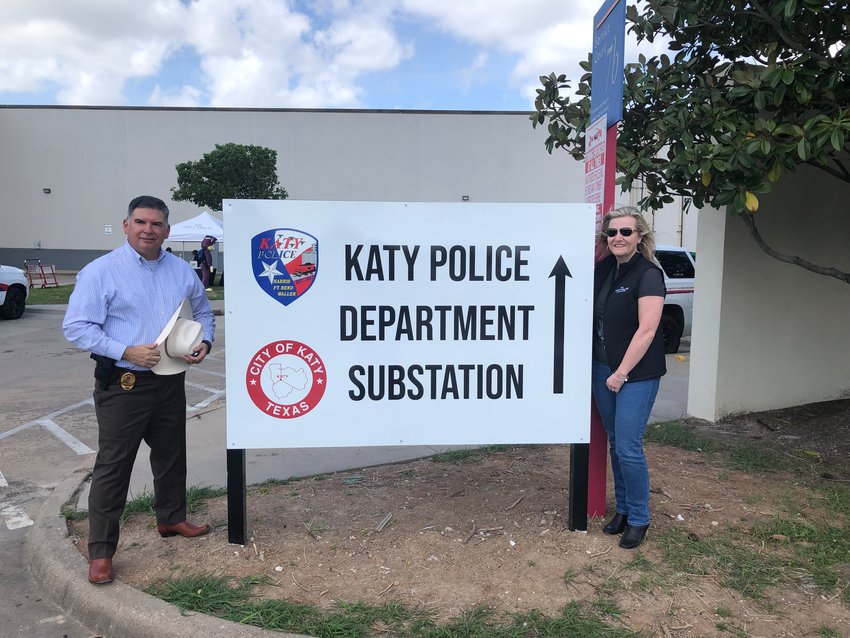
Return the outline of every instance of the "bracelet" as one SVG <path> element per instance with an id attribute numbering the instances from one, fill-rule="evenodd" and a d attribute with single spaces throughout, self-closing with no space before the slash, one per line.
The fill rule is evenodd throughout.
<path id="1" fill-rule="evenodd" d="M 201 343 L 206 345 L 207 347 L 207 355 L 210 354 L 212 345 L 210 341 L 208 340 L 202 340 L 202 342 Z"/>
<path id="2" fill-rule="evenodd" d="M 619 379 L 624 382 L 628 382 L 630 376 L 626 375 L 622 375 L 616 372 L 613 374 Z"/>

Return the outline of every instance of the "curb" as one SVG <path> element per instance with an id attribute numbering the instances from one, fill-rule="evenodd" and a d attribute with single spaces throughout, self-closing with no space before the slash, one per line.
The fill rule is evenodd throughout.
<path id="1" fill-rule="evenodd" d="M 29 313 L 33 312 L 41 314 L 59 314 L 64 315 L 68 306 L 62 305 L 31 305 L 27 304 L 24 311 Z"/>
<path id="2" fill-rule="evenodd" d="M 79 493 L 89 474 L 88 468 L 78 470 L 57 486 L 39 510 L 31 530 L 26 536 L 25 550 L 29 565 L 30 576 L 42 592 L 54 600 L 64 611 L 89 628 L 103 633 L 105 638 L 150 638 L 154 636 L 167 636 L 174 638 L 308 638 L 308 636 L 266 630 L 197 613 L 182 611 L 177 607 L 117 581 L 105 586 L 93 586 L 87 580 L 87 562 L 70 541 L 65 520 L 61 513 L 62 507 Z"/>

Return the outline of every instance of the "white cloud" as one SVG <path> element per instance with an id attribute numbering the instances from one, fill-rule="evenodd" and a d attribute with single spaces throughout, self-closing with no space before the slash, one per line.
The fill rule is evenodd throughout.
<path id="1" fill-rule="evenodd" d="M 461 79 L 461 85 L 466 93 L 475 85 L 480 74 L 484 72 L 489 61 L 489 57 L 488 53 L 484 51 L 480 51 L 475 57 L 472 62 L 468 67 L 461 69 L 460 73 Z"/>
<path id="2" fill-rule="evenodd" d="M 391 13 L 377 4 L 369 4 L 369 12 L 357 5 L 343 2 L 327 2 L 321 5 L 322 15 L 327 24 L 317 29 L 308 16 L 295 10 L 287 3 L 274 0 L 239 1 L 227 4 L 208 0 L 198 0 L 190 9 L 192 27 L 187 37 L 201 56 L 210 95 L 210 104 L 220 106 L 350 107 L 359 105 L 359 79 L 363 73 L 392 69 L 411 54 L 411 49 L 400 42 L 393 31 L 390 19 Z"/>
<path id="3" fill-rule="evenodd" d="M 36 92 L 53 90 L 59 103 L 92 104 L 127 104 L 128 81 L 145 79 L 156 86 L 144 102 L 161 105 L 320 107 L 356 107 L 364 104 L 363 88 L 367 75 L 391 71 L 415 55 L 417 29 L 437 31 L 478 50 L 475 59 L 461 58 L 448 77 L 454 78 L 460 92 L 485 79 L 492 83 L 498 70 L 495 60 L 514 60 L 504 80 L 505 86 L 532 98 L 540 74 L 556 71 L 578 78 L 578 64 L 590 49 L 592 16 L 602 0 L 523 0 L 317 0 L 299 5 L 292 0 L 122 0 L 0 0 L 0 24 L 4 24 L 4 36 L 0 41 L 0 92 Z M 180 54 L 198 60 L 199 77 L 170 77 L 168 63 Z"/>
<path id="4" fill-rule="evenodd" d="M 569 2 L 562 0 L 468 0 L 464 2 L 453 0 L 401 0 L 403 7 L 412 14 L 432 20 L 444 31 L 461 40 L 515 55 L 516 60 L 508 78 L 510 85 L 532 100 L 539 85 L 539 76 L 552 72 L 565 73 L 574 88 L 583 72 L 578 65 L 592 49 L 592 19 L 603 0 L 584 0 Z M 648 56 L 658 54 L 667 50 L 664 42 L 657 40 L 655 44 L 643 43 L 639 50 Z M 626 60 L 637 60 L 638 48 L 633 38 L 626 35 Z"/>
<path id="5" fill-rule="evenodd" d="M 5 2 L 0 5 L 0 24 L 4 24 L 3 37 L 0 41 L 0 91 L 37 91 L 46 85 L 58 86 L 57 99 L 64 103 L 99 104 L 126 102 L 123 92 L 125 82 L 131 78 L 145 77 L 158 72 L 171 47 L 175 34 L 173 20 L 182 14 L 180 0 L 161 0 L 151 3 L 107 2 L 92 0 L 76 0 L 59 3 L 46 0 L 31 0 L 25 3 Z"/>
<path id="6" fill-rule="evenodd" d="M 168 91 L 156 84 L 148 100 L 148 106 L 154 106 L 177 107 L 197 107 L 203 105 L 201 99 L 202 93 L 196 86 L 186 85 L 181 86 L 179 90 L 173 91 Z"/>

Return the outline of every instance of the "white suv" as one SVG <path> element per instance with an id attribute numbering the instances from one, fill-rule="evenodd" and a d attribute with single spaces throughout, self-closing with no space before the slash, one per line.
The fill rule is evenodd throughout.
<path id="1" fill-rule="evenodd" d="M 656 248 L 656 258 L 664 273 L 667 292 L 661 322 L 664 334 L 665 352 L 671 354 L 678 352 L 681 337 L 690 337 L 691 333 L 695 268 L 695 255 L 683 247 L 659 245 Z"/>
<path id="2" fill-rule="evenodd" d="M 22 269 L 10 266 L 0 265 L 0 316 L 6 319 L 18 319 L 23 314 L 29 290 L 28 278 Z"/>

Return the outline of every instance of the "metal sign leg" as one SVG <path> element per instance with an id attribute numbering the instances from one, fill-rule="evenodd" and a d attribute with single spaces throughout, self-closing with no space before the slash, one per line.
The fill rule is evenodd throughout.
<path id="1" fill-rule="evenodd" d="M 232 544 L 245 545 L 247 535 L 246 470 L 246 449 L 227 449 L 226 453 L 227 475 L 228 540 Z"/>
<path id="2" fill-rule="evenodd" d="M 570 449 L 570 476 L 568 522 L 568 530 L 573 531 L 586 531 L 588 519 L 588 476 L 589 444 L 571 444 Z"/>

